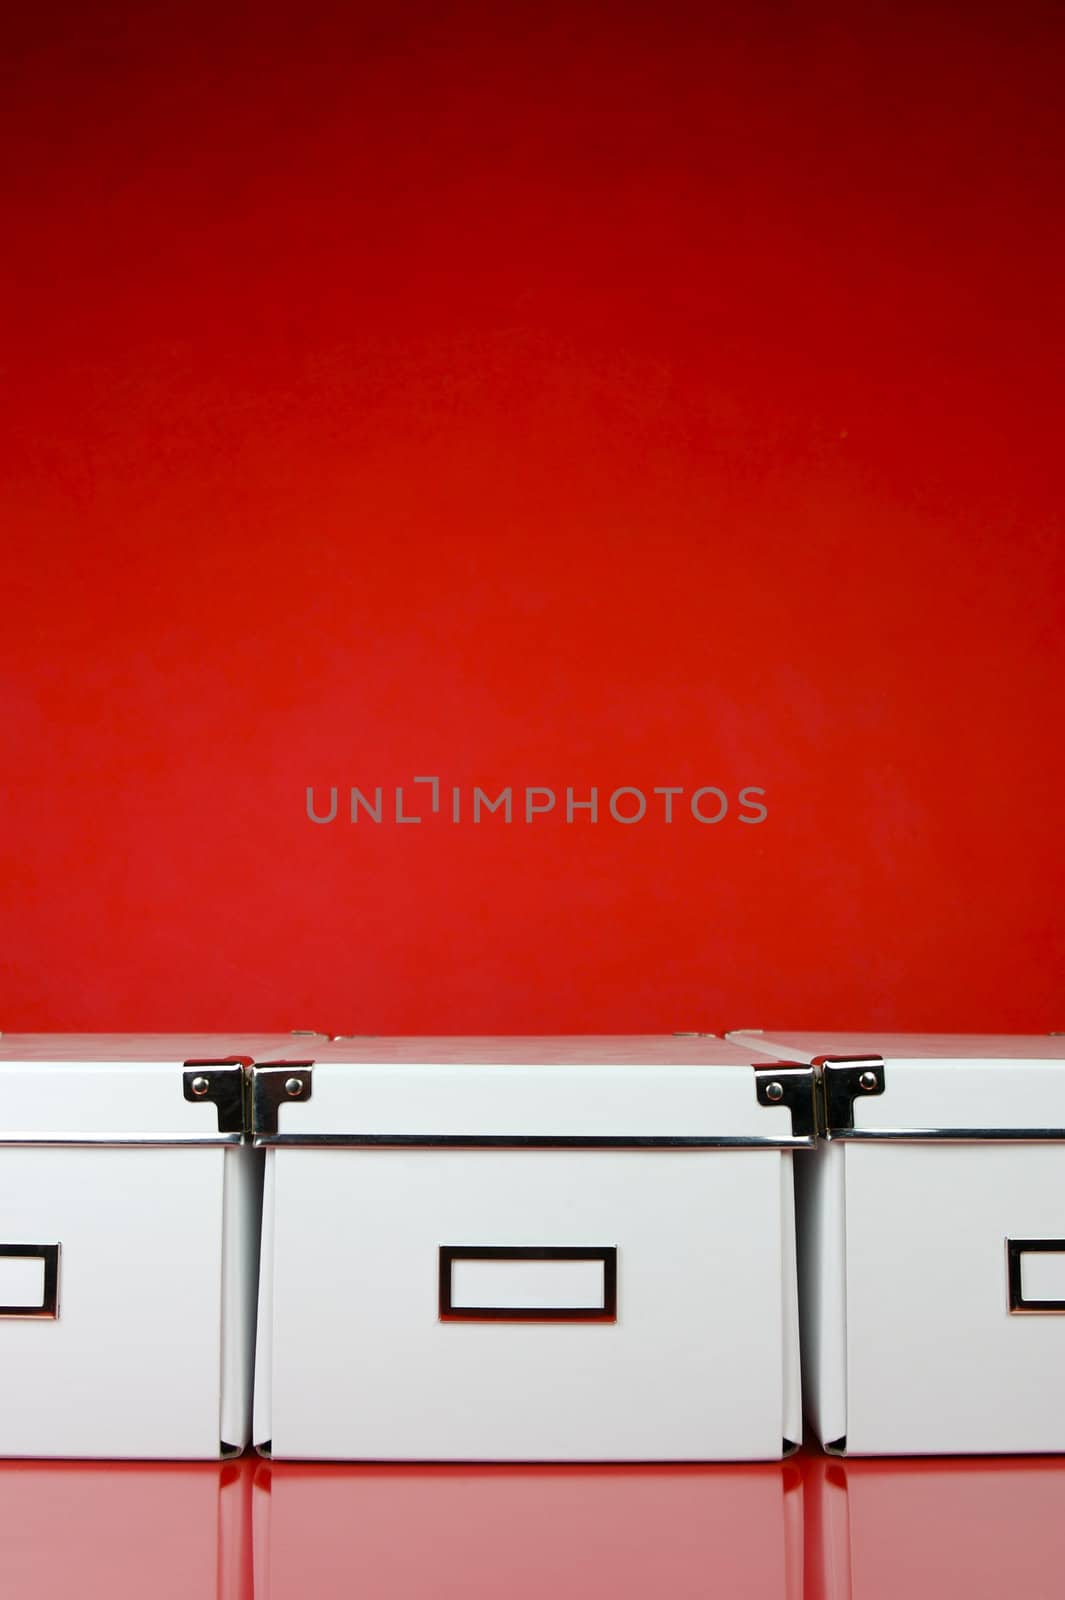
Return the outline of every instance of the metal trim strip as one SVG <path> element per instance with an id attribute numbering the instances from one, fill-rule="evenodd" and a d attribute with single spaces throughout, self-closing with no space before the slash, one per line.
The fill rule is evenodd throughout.
<path id="1" fill-rule="evenodd" d="M 66 1135 L 4 1132 L 0 1137 L 0 1148 L 28 1146 L 66 1148 L 91 1147 L 150 1147 L 155 1148 L 236 1146 L 245 1142 L 243 1133 L 230 1133 L 211 1136 L 184 1136 L 177 1134 L 166 1136 L 127 1136 L 110 1133 Z"/>
<path id="2" fill-rule="evenodd" d="M 1065 1142 L 1065 1129 L 997 1129 L 975 1128 L 944 1128 L 922 1129 L 885 1128 L 881 1129 L 843 1129 L 831 1131 L 825 1135 L 826 1140 L 920 1142 Z"/>
<path id="3" fill-rule="evenodd" d="M 739 1149 L 786 1150 L 814 1148 L 814 1137 L 714 1136 L 671 1137 L 667 1136 L 528 1135 L 340 1134 L 291 1133 L 287 1134 L 257 1135 L 252 1143 L 258 1148 L 288 1146 L 362 1148 L 388 1147 L 437 1149 L 456 1148 L 520 1149 Z"/>

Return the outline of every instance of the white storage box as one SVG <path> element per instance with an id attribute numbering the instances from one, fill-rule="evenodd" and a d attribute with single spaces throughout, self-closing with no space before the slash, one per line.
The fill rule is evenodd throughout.
<path id="1" fill-rule="evenodd" d="M 37 1457 L 214 1458 L 241 1449 L 248 1439 L 261 1159 L 243 1142 L 245 1070 L 258 1041 L 211 1036 L 11 1035 L 0 1037 L 0 1435 L 0 1455 Z"/>
<path id="2" fill-rule="evenodd" d="M 1051 1036 L 1002 1037 L 845 1034 L 751 1034 L 729 1035 L 737 1046 L 783 1052 L 818 1064 L 826 1141 L 801 1172 L 798 1186 L 804 1379 L 811 1419 L 826 1449 L 863 1455 L 1065 1451 L 1065 1040 Z"/>
<path id="3" fill-rule="evenodd" d="M 800 1415 L 791 1155 L 814 1141 L 812 1072 L 703 1036 L 614 1038 L 370 1039 L 321 1045 L 300 1063 L 254 1071 L 255 1143 L 267 1149 L 254 1432 L 260 1450 L 284 1458 L 468 1460 L 762 1459 L 779 1457 L 799 1437 Z"/>

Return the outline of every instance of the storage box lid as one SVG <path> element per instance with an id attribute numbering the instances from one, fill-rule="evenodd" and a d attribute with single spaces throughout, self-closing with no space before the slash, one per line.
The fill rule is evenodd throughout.
<path id="1" fill-rule="evenodd" d="M 764 1032 L 746 1029 L 726 1036 L 736 1047 L 780 1052 L 815 1065 L 820 1075 L 822 1123 L 828 1138 L 933 1140 L 1065 1140 L 1065 1037 L 1054 1035 L 971 1035 L 828 1032 Z"/>
<path id="2" fill-rule="evenodd" d="M 336 1039 L 306 1052 L 303 1066 L 291 1054 L 289 1067 L 258 1064 L 253 1077 L 255 1143 L 375 1146 L 562 1147 L 790 1147 L 810 1145 L 814 1140 L 813 1073 L 806 1064 L 778 1063 L 758 1049 L 739 1048 L 707 1035 L 650 1036 L 486 1037 Z"/>
<path id="3" fill-rule="evenodd" d="M 245 1068 L 258 1053 L 271 1059 L 313 1041 L 281 1035 L 149 1034 L 0 1034 L 0 1144 L 176 1144 L 237 1143 L 245 1136 Z"/>

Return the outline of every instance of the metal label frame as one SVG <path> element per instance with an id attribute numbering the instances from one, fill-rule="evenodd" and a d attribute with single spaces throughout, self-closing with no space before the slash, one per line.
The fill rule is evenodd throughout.
<path id="1" fill-rule="evenodd" d="M 1022 1258 L 1024 1254 L 1043 1253 L 1053 1253 L 1065 1255 L 1065 1239 L 1016 1239 L 1006 1238 L 1007 1257 L 1008 1305 L 1010 1314 L 1065 1314 L 1065 1300 L 1026 1300 L 1023 1295 L 1022 1278 Z"/>
<path id="2" fill-rule="evenodd" d="M 439 1246 L 439 1317 L 441 1321 L 489 1321 L 613 1323 L 617 1321 L 617 1247 L 598 1247 Z M 452 1265 L 457 1260 L 557 1261 L 562 1260 L 597 1261 L 603 1264 L 603 1305 L 599 1307 L 455 1307 L 452 1303 Z"/>
<path id="3" fill-rule="evenodd" d="M 0 1259 L 43 1259 L 44 1265 L 43 1300 L 40 1306 L 17 1305 L 13 1306 L 0 1305 L 0 1318 L 11 1319 L 43 1319 L 56 1320 L 59 1316 L 59 1263 L 61 1243 L 51 1244 L 0 1244 Z"/>

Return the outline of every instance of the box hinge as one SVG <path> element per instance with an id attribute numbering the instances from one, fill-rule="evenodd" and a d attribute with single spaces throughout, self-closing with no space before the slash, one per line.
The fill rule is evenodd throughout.
<path id="1" fill-rule="evenodd" d="M 863 1097 L 883 1094 L 885 1086 L 884 1060 L 876 1054 L 858 1057 L 822 1056 L 815 1058 L 813 1065 L 819 1079 L 821 1110 L 821 1130 L 826 1138 L 854 1129 L 854 1103 Z"/>
<path id="2" fill-rule="evenodd" d="M 183 1080 L 184 1099 L 191 1102 L 205 1101 L 216 1105 L 219 1133 L 244 1135 L 247 1131 L 247 1074 L 252 1064 L 250 1056 L 208 1060 L 188 1060 L 184 1063 Z"/>
<path id="3" fill-rule="evenodd" d="M 811 1066 L 787 1062 L 780 1062 L 767 1066 L 754 1066 L 757 1102 L 766 1107 L 783 1106 L 791 1112 L 793 1137 L 813 1142 L 818 1132 L 814 1072 Z"/>
<path id="4" fill-rule="evenodd" d="M 251 1074 L 251 1108 L 250 1131 L 255 1143 L 278 1135 L 278 1112 L 281 1105 L 291 1102 L 305 1102 L 311 1098 L 313 1060 L 289 1061 L 285 1060 L 254 1065 Z"/>

